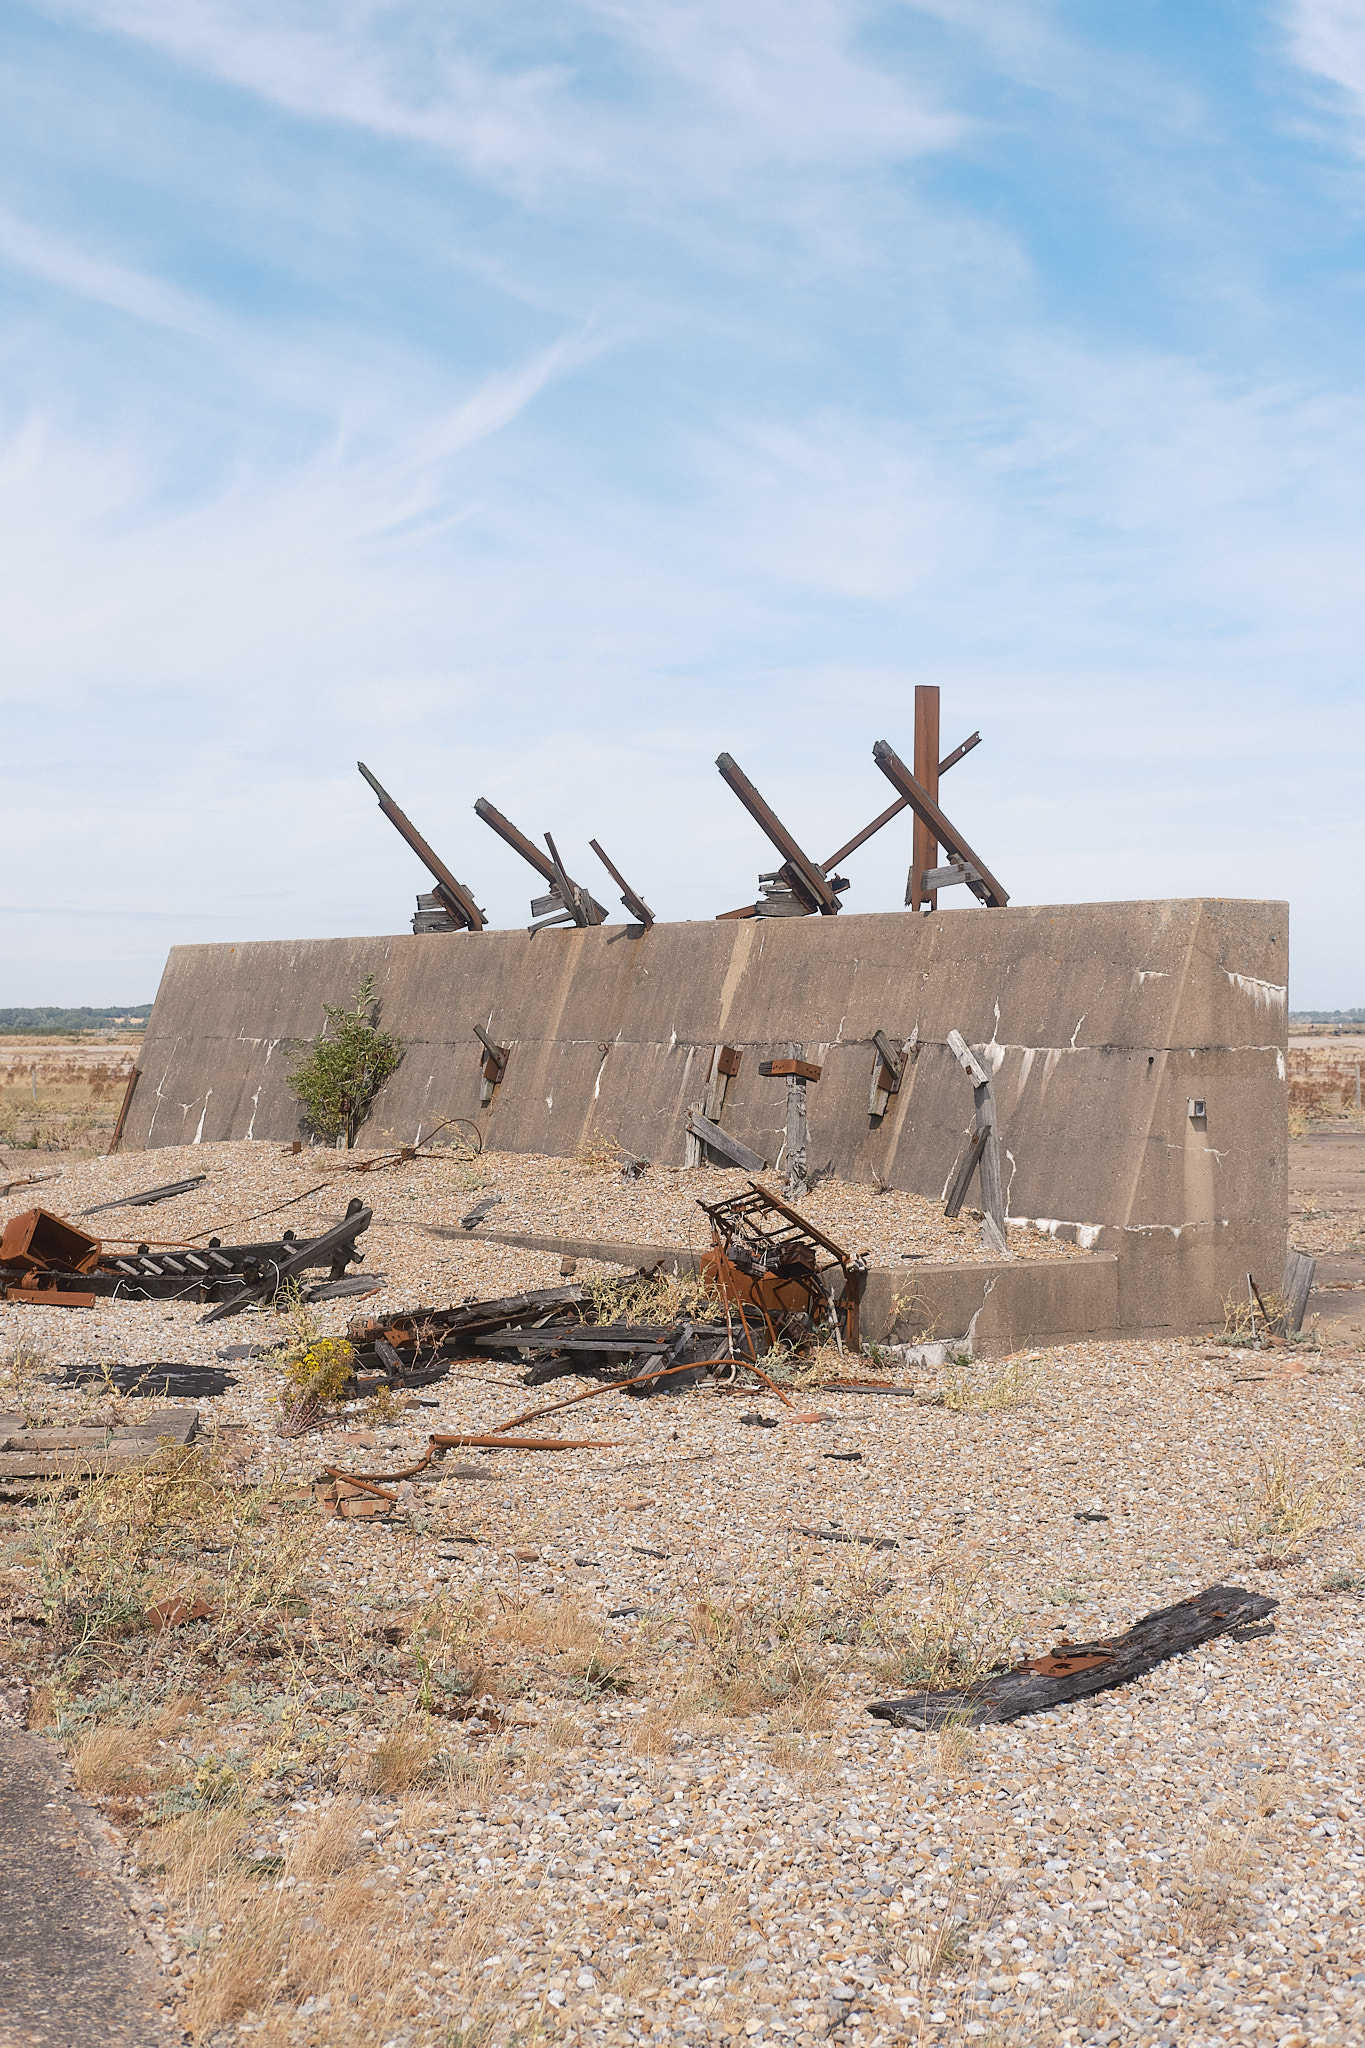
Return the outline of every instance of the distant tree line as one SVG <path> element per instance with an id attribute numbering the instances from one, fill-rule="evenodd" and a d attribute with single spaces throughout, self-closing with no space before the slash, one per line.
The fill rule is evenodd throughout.
<path id="1" fill-rule="evenodd" d="M 117 1026 L 141 1027 L 146 1025 L 153 1006 L 148 1003 L 140 1005 L 65 1008 L 50 1006 L 0 1008 L 0 1032 L 56 1032 L 105 1029 Z"/>

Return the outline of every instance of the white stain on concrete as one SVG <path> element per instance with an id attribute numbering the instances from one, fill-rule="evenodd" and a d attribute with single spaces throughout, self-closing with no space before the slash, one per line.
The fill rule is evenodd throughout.
<path id="1" fill-rule="evenodd" d="M 1287 999 L 1287 987 L 1225 970 L 1228 982 L 1242 994 L 1251 996 L 1258 1009 L 1263 1006 L 1268 1009 L 1285 1006 Z"/>
<path id="2" fill-rule="evenodd" d="M 202 1139 L 207 1110 L 208 1101 L 211 1097 L 213 1091 L 211 1087 L 206 1093 L 197 1128 L 192 1142 L 197 1145 Z"/>
<path id="3" fill-rule="evenodd" d="M 1284 1081 L 1286 1078 L 1286 1066 L 1284 1054 L 1277 1048 L 1276 1052 L 1277 1072 L 1279 1080 Z"/>
<path id="4" fill-rule="evenodd" d="M 251 1099 L 252 1103 L 252 1114 L 246 1131 L 244 1135 L 245 1140 L 251 1140 L 254 1132 L 254 1121 L 259 1101 L 259 1097 L 263 1087 L 258 1087 Z"/>
<path id="5" fill-rule="evenodd" d="M 1088 1015 L 1088 1012 L 1082 1014 L 1071 1036 L 1069 1043 L 1070 1049 L 1075 1050 L 1077 1038 L 1080 1030 Z"/>
<path id="6" fill-rule="evenodd" d="M 168 1066 L 155 1088 L 156 1105 L 149 1123 L 147 1137 L 147 1144 L 149 1145 L 159 1111 L 164 1098 L 165 1087 L 172 1067 Z M 172 1063 L 179 1044 L 178 1038 L 172 1049 Z"/>
<path id="7" fill-rule="evenodd" d="M 1144 986 L 1148 980 L 1169 978 L 1169 972 L 1164 970 L 1136 970 L 1136 976 L 1139 986 Z"/>
<path id="8" fill-rule="evenodd" d="M 1007 1214 L 1007 1224 L 1030 1229 L 1058 1240 L 1061 1233 L 1070 1234 L 1062 1241 L 1073 1241 L 1081 1248 L 1088 1251 L 1094 1248 L 1106 1226 L 1102 1224 L 1084 1224 L 1068 1220 L 1039 1217 L 1019 1217 Z"/>

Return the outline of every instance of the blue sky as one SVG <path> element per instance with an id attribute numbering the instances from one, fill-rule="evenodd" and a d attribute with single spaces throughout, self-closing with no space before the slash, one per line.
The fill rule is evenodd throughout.
<path id="1" fill-rule="evenodd" d="M 1365 0 L 1131 0 L 1120 8 L 1040 0 L 565 0 L 411 6 L 399 0 L 13 0 L 0 18 L 0 1002 L 147 1000 L 171 942 L 404 930 L 423 877 L 353 769 L 364 757 L 501 924 L 525 923 L 532 876 L 471 813 L 482 793 L 535 836 L 550 828 L 579 878 L 616 903 L 585 842 L 595 834 L 662 917 L 703 917 L 747 899 L 770 853 L 712 766 L 728 748 L 819 858 L 890 800 L 870 756 L 878 737 L 911 752 L 913 685 L 942 685 L 945 746 L 979 726 L 986 743 L 944 783 L 944 803 L 1019 903 L 1198 894 L 1291 897 L 1295 1004 L 1365 1003 L 1361 816 L 1365 642 Z M 851 860 L 849 910 L 900 906 L 910 834 L 896 825 Z"/>

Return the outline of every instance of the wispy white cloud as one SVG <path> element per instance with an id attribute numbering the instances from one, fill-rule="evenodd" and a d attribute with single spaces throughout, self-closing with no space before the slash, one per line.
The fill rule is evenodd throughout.
<path id="1" fill-rule="evenodd" d="M 695 193 L 762 166 L 834 166 L 916 155 L 942 146 L 960 131 L 961 121 L 857 50 L 865 9 L 851 0 L 752 0 L 740 9 L 723 0 L 570 0 L 509 15 L 472 1 L 435 11 L 409 0 L 343 0 L 321 11 L 308 0 L 204 0 L 190 9 L 177 0 L 69 0 L 62 12 L 165 51 L 180 61 L 303 115 L 429 146 L 489 180 L 546 197 L 564 180 L 618 189 L 683 182 Z"/>
<path id="2" fill-rule="evenodd" d="M 65 238 L 42 229 L 0 205 L 0 266 L 11 266 L 60 289 L 136 319 L 202 340 L 223 340 L 227 325 L 211 306 L 167 282 L 78 247 Z"/>
<path id="3" fill-rule="evenodd" d="M 1357 117 L 1365 110 L 1365 0 L 1288 0 L 1285 17 L 1290 53 L 1303 68 L 1333 83 L 1354 103 Z"/>
<path id="4" fill-rule="evenodd" d="M 14 904 L 79 903 L 96 848 L 102 903 L 200 903 L 204 936 L 402 928 L 421 878 L 353 772 L 366 757 L 501 923 L 526 918 L 527 875 L 469 810 L 483 790 L 533 833 L 551 827 L 589 877 L 595 832 L 662 914 L 704 916 L 741 899 L 770 857 L 710 766 L 728 744 L 819 855 L 883 806 L 871 739 L 906 739 L 913 683 L 942 682 L 950 730 L 982 725 L 988 742 L 953 778 L 950 808 L 1019 898 L 1284 891 L 1286 875 L 1334 873 L 1361 835 L 1351 768 L 1360 733 L 1365 396 L 1353 372 L 1275 340 L 1284 309 L 1259 273 L 1214 305 L 1203 246 L 1223 243 L 1222 140 L 1180 201 L 1200 217 L 1200 261 L 1150 194 L 1171 128 L 1197 141 L 1209 78 L 1149 49 L 1138 60 L 1050 0 L 752 0 L 569 0 L 560 8 L 242 0 L 52 0 L 43 13 L 81 52 L 56 92 L 72 137 L 28 135 L 31 175 L 0 182 L 0 267 L 31 280 L 0 333 L 0 608 L 8 698 L 0 855 Z M 148 923 L 0 929 L 0 982 L 18 997 L 135 1000 L 152 985 L 167 931 Z M 1354 907 L 1303 892 L 1294 971 L 1342 1002 Z M 854 859 L 852 909 L 898 905 L 908 851 L 892 830 Z M 145 149 L 92 145 L 106 77 Z M 1125 190 L 1141 191 L 1155 258 L 1129 235 Z M 1254 242 L 1262 215 L 1247 203 L 1227 217 Z M 54 763 L 52 719 L 73 742 Z"/>

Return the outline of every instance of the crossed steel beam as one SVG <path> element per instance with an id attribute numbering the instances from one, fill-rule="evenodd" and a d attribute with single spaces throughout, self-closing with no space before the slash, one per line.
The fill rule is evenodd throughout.
<path id="1" fill-rule="evenodd" d="M 964 880 L 982 900 L 993 907 L 1009 899 L 969 849 L 939 807 L 885 741 L 876 743 L 874 758 L 899 792 L 895 801 L 821 864 L 810 858 L 729 753 L 721 753 L 716 762 L 720 775 L 784 859 L 775 876 L 760 878 L 787 888 L 806 914 L 836 915 L 841 907 L 839 896 L 849 887 L 847 880 L 835 873 L 838 865 L 907 807 L 950 853 L 951 868 L 935 871 L 939 887 Z M 941 778 L 980 743 L 980 732 L 975 732 L 936 765 Z M 719 915 L 723 919 L 763 915 L 761 901 Z"/>

